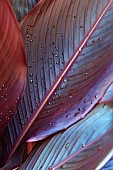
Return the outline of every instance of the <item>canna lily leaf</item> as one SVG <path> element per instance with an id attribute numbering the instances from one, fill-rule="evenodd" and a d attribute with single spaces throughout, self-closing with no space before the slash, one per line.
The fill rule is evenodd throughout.
<path id="1" fill-rule="evenodd" d="M 14 0 L 9 0 L 13 8 L 15 13 L 18 20 L 19 21 L 21 21 L 24 16 L 39 2 L 39 0 L 18 0 L 20 1 Z"/>
<path id="2" fill-rule="evenodd" d="M 5 166 L 2 168 L 0 170 L 15 170 L 17 169 L 13 169 L 19 167 L 22 163 L 24 154 L 24 150 L 23 146 L 20 150 L 15 152 L 15 153 Z"/>
<path id="3" fill-rule="evenodd" d="M 103 103 L 113 101 L 113 83 L 112 83 L 107 90 L 103 98 L 102 99 L 101 101 L 100 99 L 100 103 Z"/>
<path id="4" fill-rule="evenodd" d="M 101 170 L 112 170 L 113 168 L 113 157 L 112 157 Z"/>
<path id="5" fill-rule="evenodd" d="M 108 154 L 102 161 L 97 168 L 103 170 L 100 168 L 105 168 L 107 163 L 108 164 L 109 164 L 109 169 L 110 168 L 112 168 L 112 164 L 111 166 L 109 163 L 111 161 L 113 154 L 113 148 Z"/>
<path id="6" fill-rule="evenodd" d="M 25 57 L 22 40 L 20 31 L 18 27 L 18 24 L 8 1 L 1 0 L 0 3 L 0 136 L 6 126 L 13 116 L 16 113 L 19 102 L 24 90 L 26 78 L 26 68 Z"/>
<path id="7" fill-rule="evenodd" d="M 112 51 L 113 47 L 113 26 L 112 22 L 113 10 L 113 5 L 112 0 L 83 1 L 79 0 L 75 1 L 69 0 L 47 0 L 42 0 L 31 12 L 26 15 L 20 24 L 22 34 L 24 43 L 28 68 L 27 79 L 27 84 L 23 98 L 20 103 L 17 115 L 13 119 L 9 124 L 1 138 L 2 145 L 5 151 L 1 157 L 1 165 L 11 157 L 19 145 L 21 145 L 32 136 L 34 139 L 36 135 L 36 140 L 41 140 L 56 132 L 67 128 L 79 120 L 84 118 L 87 113 L 100 101 L 108 87 L 112 83 L 113 79 L 112 73 L 113 71 L 113 55 Z M 6 141 L 9 141 L 8 145 Z"/>
<path id="8" fill-rule="evenodd" d="M 67 170 L 76 170 L 74 169 L 80 170 L 78 169 L 83 170 L 85 169 L 90 170 L 94 170 L 113 147 L 113 104 L 111 103 L 107 105 L 102 104 L 97 106 L 82 120 L 71 126 L 71 127 L 64 131 L 60 132 L 53 136 L 48 138 L 42 142 L 42 144 L 37 143 L 37 145 L 33 151 L 31 153 L 27 159 L 19 169 L 21 170 L 24 169 L 28 170 L 26 169 L 41 170 L 39 169 L 45 170 L 49 169 L 54 170 L 58 169 Z"/>

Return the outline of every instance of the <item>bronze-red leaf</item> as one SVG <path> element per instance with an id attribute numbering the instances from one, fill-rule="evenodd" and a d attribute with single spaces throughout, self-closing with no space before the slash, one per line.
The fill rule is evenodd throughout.
<path id="1" fill-rule="evenodd" d="M 17 22 L 10 5 L 8 1 L 6 0 L 1 0 L 0 3 L 0 136 L 7 124 L 11 119 L 16 112 L 17 111 L 17 107 L 19 103 L 21 96 L 22 96 L 25 85 L 26 75 L 26 66 L 24 50 L 20 31 Z"/>

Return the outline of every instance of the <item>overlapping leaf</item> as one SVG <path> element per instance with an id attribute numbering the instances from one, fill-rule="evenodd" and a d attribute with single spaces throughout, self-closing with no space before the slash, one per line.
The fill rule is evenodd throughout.
<path id="1" fill-rule="evenodd" d="M 100 103 L 108 102 L 113 101 L 113 84 L 111 84 L 109 88 L 107 90 L 103 98 L 102 99 L 101 101 L 100 99 Z"/>
<path id="2" fill-rule="evenodd" d="M 113 168 L 113 159 L 112 157 L 109 161 L 101 170 L 112 170 Z"/>
<path id="3" fill-rule="evenodd" d="M 87 169 L 88 170 L 94 170 L 113 147 L 113 104 L 110 103 L 109 105 L 105 105 L 103 104 L 99 105 L 94 109 L 90 113 L 90 114 L 86 116 L 84 120 L 78 122 L 66 130 L 59 133 L 45 140 L 42 144 L 38 144 L 21 167 L 20 169 L 26 169 L 41 170 L 39 169 L 45 170 L 54 168 L 54 170 L 58 169 L 67 170 L 79 170 L 77 169 L 83 170 Z"/>
<path id="4" fill-rule="evenodd" d="M 24 85 L 25 87 L 26 73 L 26 67 L 25 58 L 22 40 L 20 31 L 18 27 L 18 24 L 8 1 L 1 0 L 0 3 L 0 136 L 7 124 L 13 116 L 16 113 L 18 104 L 23 93 Z"/>
<path id="5" fill-rule="evenodd" d="M 21 149 L 20 149 L 16 152 L 15 153 L 12 157 L 8 162 L 3 168 L 0 168 L 0 170 L 14 170 L 14 168 L 16 168 L 19 167 L 22 164 L 22 161 L 23 161 L 23 156 L 24 156 L 24 147 L 21 147 Z M 16 169 L 15 170 L 16 170 Z"/>
<path id="6" fill-rule="evenodd" d="M 36 4 L 40 1 L 38 0 L 9 0 L 13 8 L 15 13 L 18 20 L 18 21 L 22 21 L 21 20 Z"/>
<path id="7" fill-rule="evenodd" d="M 35 138 L 36 134 L 36 140 L 40 140 L 58 131 L 68 127 L 85 116 L 103 96 L 106 90 L 113 80 L 113 55 L 112 51 L 113 47 L 113 26 L 112 22 L 113 10 L 113 5 L 111 0 L 108 1 L 104 0 L 88 0 L 84 1 L 78 0 L 75 1 L 71 0 L 47 0 L 49 1 L 43 0 L 21 21 L 21 29 L 23 37 L 26 54 L 26 58 L 28 67 L 27 82 L 27 86 L 22 100 L 19 106 L 19 111 L 10 124 L 1 138 L 2 143 L 5 148 L 8 139 L 9 142 L 1 159 L 2 160 L 7 157 L 9 152 L 9 158 L 14 152 L 19 144 L 23 144 L 31 135 Z"/>

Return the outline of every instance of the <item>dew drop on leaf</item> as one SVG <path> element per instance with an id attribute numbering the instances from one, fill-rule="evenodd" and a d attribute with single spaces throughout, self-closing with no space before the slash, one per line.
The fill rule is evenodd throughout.
<path id="1" fill-rule="evenodd" d="M 78 108 L 78 111 L 81 111 L 81 108 Z"/>
<path id="2" fill-rule="evenodd" d="M 95 99 L 97 99 L 97 96 L 95 94 Z"/>
<path id="3" fill-rule="evenodd" d="M 105 103 L 103 106 L 104 109 L 108 107 L 107 106 Z"/>
<path id="4" fill-rule="evenodd" d="M 85 147 L 85 144 L 82 144 L 82 148 Z"/>
<path id="5" fill-rule="evenodd" d="M 30 73 L 30 77 L 34 76 L 32 75 L 34 74 Z"/>
<path id="6" fill-rule="evenodd" d="M 68 142 L 65 146 L 66 150 L 69 146 L 69 143 Z"/>
<path id="7" fill-rule="evenodd" d="M 33 82 L 33 80 L 30 80 L 31 85 Z"/>
<path id="8" fill-rule="evenodd" d="M 56 64 L 59 64 L 59 61 L 57 61 Z"/>
<path id="9" fill-rule="evenodd" d="M 53 28 L 56 28 L 56 25 L 53 25 Z"/>
<path id="10" fill-rule="evenodd" d="M 86 99 L 85 98 L 84 103 L 86 103 Z"/>
<path id="11" fill-rule="evenodd" d="M 72 97 L 73 96 L 69 96 L 71 100 Z"/>

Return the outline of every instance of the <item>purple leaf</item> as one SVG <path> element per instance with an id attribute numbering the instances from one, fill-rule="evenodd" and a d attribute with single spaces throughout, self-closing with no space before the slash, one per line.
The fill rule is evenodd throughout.
<path id="1" fill-rule="evenodd" d="M 13 169 L 18 167 L 22 164 L 24 152 L 24 147 L 20 147 L 22 148 L 18 150 L 20 151 L 16 151 L 14 154 L 5 166 L 2 168 L 0 170 L 13 170 Z"/>
<path id="2" fill-rule="evenodd" d="M 99 103 L 103 103 L 113 101 L 113 83 L 112 83 L 107 90 L 103 98 L 102 97 L 102 101 L 101 99 Z"/>
<path id="3" fill-rule="evenodd" d="M 25 86 L 26 76 L 26 68 L 25 57 L 22 40 L 20 31 L 18 27 L 18 24 L 15 17 L 10 5 L 8 1 L 0 0 L 0 136 L 6 126 L 13 116 L 17 111 L 17 108 Z"/>
<path id="4" fill-rule="evenodd" d="M 18 0 L 20 1 L 16 0 L 9 0 L 13 8 L 15 13 L 18 20 L 19 21 L 21 21 L 24 16 L 39 2 L 39 0 Z"/>
<path id="5" fill-rule="evenodd" d="M 38 143 L 34 150 L 31 153 L 27 159 L 23 164 L 20 169 L 34 169 L 39 170 L 41 169 L 46 170 L 50 167 L 54 168 L 54 170 L 59 169 L 64 169 L 73 170 L 75 169 L 80 170 L 84 169 L 91 170 L 95 169 L 112 148 L 113 146 L 113 129 L 112 125 L 113 119 L 113 104 L 109 103 L 111 104 L 105 106 L 104 104 L 99 105 L 94 108 L 84 119 L 71 126 L 71 127 L 64 131 L 60 132 L 53 136 L 48 138 L 42 142 L 42 144 Z"/>
<path id="6" fill-rule="evenodd" d="M 5 138 L 4 146 L 7 145 L 7 148 L 4 148 L 5 152 L 1 159 L 2 164 L 11 157 L 18 146 L 22 144 L 32 136 L 40 140 L 58 131 L 65 129 L 76 122 L 81 119 L 100 101 L 108 87 L 112 83 L 113 79 L 112 73 L 113 71 L 113 55 L 112 51 L 113 47 L 113 26 L 112 22 L 113 10 L 113 4 L 111 0 L 86 1 L 58 0 L 47 0 L 42 0 L 33 10 L 25 16 L 20 25 L 23 37 L 28 68 L 27 79 L 27 86 L 17 114 L 9 125 L 1 138 L 3 142 Z M 7 140 L 10 142 L 5 144 Z"/>

